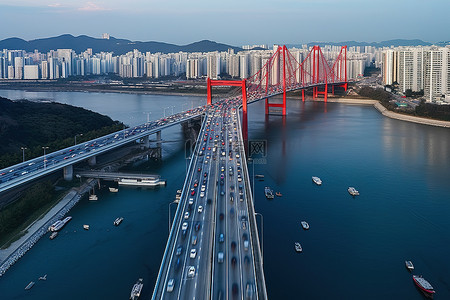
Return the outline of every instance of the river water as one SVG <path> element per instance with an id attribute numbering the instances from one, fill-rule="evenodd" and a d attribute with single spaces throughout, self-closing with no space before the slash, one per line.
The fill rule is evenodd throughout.
<path id="1" fill-rule="evenodd" d="M 289 100 L 286 119 L 279 116 L 264 117 L 263 102 L 249 105 L 249 138 L 252 144 L 264 146 L 253 166 L 249 164 L 249 173 L 266 175 L 264 181 L 255 180 L 255 207 L 263 219 L 264 268 L 269 299 L 423 299 L 404 265 L 404 260 L 412 260 L 416 269 L 414 274 L 422 274 L 436 289 L 436 299 L 450 299 L 450 261 L 447 257 L 450 244 L 450 184 L 450 130 L 389 119 L 380 114 L 371 106 L 317 103 Z M 167 187 L 156 189 L 120 188 L 118 193 L 100 192 L 98 202 L 81 201 L 69 214 L 74 218 L 54 241 L 44 237 L 0 279 L 0 299 L 127 299 L 132 286 L 139 277 L 144 278 L 143 299 L 151 296 L 167 238 L 169 205 L 184 180 L 186 164 L 183 141 L 165 143 L 161 163 L 143 163 L 138 169 L 159 174 L 167 180 Z M 0 95 L 12 99 L 49 99 L 87 108 L 132 125 L 144 123 L 148 115 L 141 113 L 151 111 L 150 119 L 163 116 L 165 107 L 175 106 L 174 111 L 203 103 L 205 99 L 194 97 L 86 93 L 0 91 Z M 162 134 L 164 140 L 180 140 L 181 129 L 176 127 Z M 269 201 L 264 198 L 265 185 L 284 195 Z M 25 285 L 48 273 L 46 282 L 39 281 L 29 292 L 24 290 Z M 347 192 L 347 186 L 355 186 L 362 195 L 353 199 Z M 302 244 L 304 253 L 298 254 L 293 250 L 296 240 Z M 319 176 L 324 182 L 320 187 L 312 183 L 311 176 Z M 125 219 L 118 228 L 111 224 L 118 215 Z M 301 220 L 309 221 L 310 229 L 305 232 L 300 225 Z M 90 231 L 83 231 L 82 224 L 90 224 Z"/>

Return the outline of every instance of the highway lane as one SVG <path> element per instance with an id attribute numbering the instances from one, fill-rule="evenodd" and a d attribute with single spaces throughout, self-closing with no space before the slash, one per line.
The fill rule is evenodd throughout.
<path id="1" fill-rule="evenodd" d="M 235 103 L 227 104 L 217 103 L 208 110 L 206 119 L 197 141 L 195 161 L 191 162 L 180 205 L 177 211 L 178 217 L 168 242 L 155 289 L 152 299 L 257 299 L 256 288 L 256 272 L 251 233 L 249 229 L 248 186 L 248 178 L 244 176 L 242 164 L 245 157 Z M 184 234 L 182 229 L 184 221 L 188 225 Z M 191 257 L 191 249 L 195 249 L 195 257 Z M 181 245 L 183 250 L 177 254 L 177 249 Z M 186 219 L 181 219 L 188 211 L 189 215 Z M 202 212 L 197 211 L 200 204 L 203 208 Z M 189 202 L 194 206 L 189 209 Z M 205 194 L 201 195 L 203 189 Z M 199 228 L 195 228 L 198 223 Z"/>
<path id="2" fill-rule="evenodd" d="M 53 149 L 46 149 L 46 155 L 20 163 L 0 170 L 0 192 L 16 186 L 25 182 L 50 173 L 69 165 L 88 159 L 92 156 L 94 156 L 110 150 L 116 147 L 132 142 L 161 130 L 202 114 L 208 109 L 204 106 L 198 108 L 153 121 L 131 128 L 126 129 L 89 141 L 78 144 L 58 151 L 50 152 Z"/>

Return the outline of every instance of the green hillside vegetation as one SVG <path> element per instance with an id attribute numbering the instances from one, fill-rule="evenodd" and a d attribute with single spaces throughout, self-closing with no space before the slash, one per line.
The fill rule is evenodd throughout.
<path id="1" fill-rule="evenodd" d="M 85 109 L 64 104 L 56 103 L 45 103 L 25 101 L 13 101 L 0 97 L 0 141 L 0 169 L 18 163 L 22 161 L 22 152 L 21 147 L 26 147 L 25 154 L 26 160 L 43 155 L 42 146 L 50 147 L 46 152 L 51 152 L 74 145 L 74 138 L 78 133 L 77 143 L 92 139 L 113 132 L 123 129 L 123 124 L 108 117 Z"/>

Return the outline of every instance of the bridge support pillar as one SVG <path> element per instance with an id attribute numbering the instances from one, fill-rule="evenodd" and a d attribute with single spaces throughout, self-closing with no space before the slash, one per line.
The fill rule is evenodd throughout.
<path id="1" fill-rule="evenodd" d="M 64 180 L 68 181 L 72 181 L 73 177 L 73 166 L 71 165 L 67 165 L 69 166 L 64 167 L 63 172 L 64 176 Z"/>
<path id="2" fill-rule="evenodd" d="M 161 135 L 161 131 L 157 131 L 156 133 L 157 147 L 160 148 L 161 146 L 161 142 L 162 140 Z"/>
<path id="3" fill-rule="evenodd" d="M 144 147 L 148 149 L 150 147 L 149 136 L 145 136 L 143 139 L 143 143 Z"/>
<path id="4" fill-rule="evenodd" d="M 89 158 L 88 161 L 89 166 L 95 166 L 96 164 L 96 156 L 93 156 Z"/>
<path id="5" fill-rule="evenodd" d="M 306 90 L 302 89 L 302 101 L 305 102 L 305 91 Z"/>

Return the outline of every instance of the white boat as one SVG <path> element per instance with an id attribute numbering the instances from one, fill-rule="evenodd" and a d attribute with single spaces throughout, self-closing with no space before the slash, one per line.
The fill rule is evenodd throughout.
<path id="1" fill-rule="evenodd" d="M 312 180 L 315 184 L 320 186 L 321 184 L 322 186 L 322 182 L 320 178 L 315 176 L 314 177 L 313 175 Z"/>
<path id="2" fill-rule="evenodd" d="M 25 288 L 25 290 L 29 290 L 30 289 L 34 286 L 35 282 L 33 281 L 31 281 Z"/>
<path id="3" fill-rule="evenodd" d="M 114 193 L 118 192 L 118 188 L 110 187 L 109 186 L 109 190 L 110 192 L 114 192 Z"/>
<path id="4" fill-rule="evenodd" d="M 435 291 L 431 284 L 425 279 L 420 275 L 413 275 L 413 280 L 417 287 L 419 287 L 422 292 L 428 297 L 433 298 L 433 296 L 435 293 Z"/>
<path id="5" fill-rule="evenodd" d="M 144 279 L 140 278 L 139 279 L 133 287 L 131 292 L 130 297 L 131 300 L 135 300 L 139 298 L 143 287 L 143 280 Z"/>
<path id="6" fill-rule="evenodd" d="M 113 223 L 115 226 L 121 225 L 120 224 L 123 220 L 125 218 L 121 217 L 118 217 L 118 219 L 117 217 Z"/>
<path id="7" fill-rule="evenodd" d="M 52 235 L 51 233 L 50 238 L 51 240 L 55 238 L 58 234 L 58 232 L 54 231 L 56 232 L 52 232 Z"/>
<path id="8" fill-rule="evenodd" d="M 83 228 L 86 230 L 89 230 L 90 226 L 86 224 L 84 226 L 83 224 Z"/>
<path id="9" fill-rule="evenodd" d="M 46 273 L 44 276 L 39 277 L 39 280 L 44 280 L 44 282 L 47 278 L 46 279 L 47 275 Z"/>
<path id="10" fill-rule="evenodd" d="M 412 262 L 413 261 L 405 261 L 406 268 L 411 271 L 414 270 L 414 266 Z"/>
<path id="11" fill-rule="evenodd" d="M 348 190 L 349 194 L 353 196 L 357 196 L 359 195 L 359 191 L 358 191 L 353 187 L 349 187 Z"/>
<path id="12" fill-rule="evenodd" d="M 59 230 L 63 228 L 67 222 L 68 222 L 73 218 L 70 216 L 67 217 L 62 220 L 59 220 L 52 224 L 48 229 L 50 231 L 54 232 Z"/>
<path id="13" fill-rule="evenodd" d="M 302 248 L 299 242 L 296 242 L 295 245 L 295 251 L 298 252 L 302 252 Z"/>
<path id="14" fill-rule="evenodd" d="M 97 195 L 93 194 L 89 196 L 89 200 L 92 201 L 97 201 L 98 199 Z"/>
<path id="15" fill-rule="evenodd" d="M 309 224 L 305 221 L 301 221 L 301 226 L 302 224 L 303 229 L 308 230 L 309 228 Z"/>

